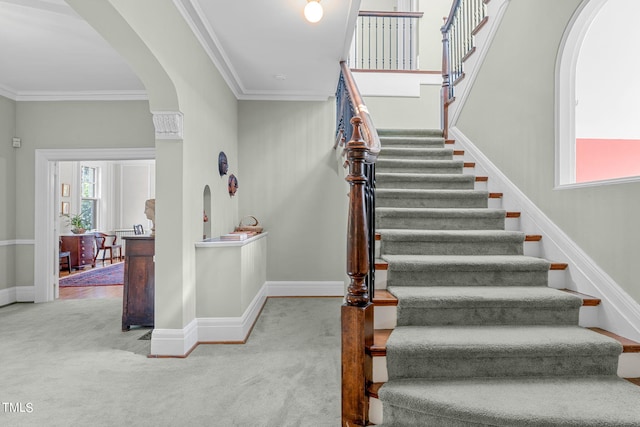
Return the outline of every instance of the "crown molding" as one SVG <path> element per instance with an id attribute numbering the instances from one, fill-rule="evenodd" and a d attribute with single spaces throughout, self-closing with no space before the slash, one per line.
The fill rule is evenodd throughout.
<path id="1" fill-rule="evenodd" d="M 18 101 L 137 101 L 141 100 L 148 101 L 148 96 L 146 91 L 135 91 L 88 91 L 66 92 L 62 91 L 58 92 L 39 92 L 35 91 L 25 92 L 18 92 L 13 100 Z"/>
<path id="2" fill-rule="evenodd" d="M 223 48 L 222 48 L 218 38 L 213 30 L 206 20 L 201 18 L 204 14 L 197 1 L 198 0 L 173 0 L 175 5 L 209 57 L 238 100 L 246 91 L 239 78 L 237 73 Z"/>

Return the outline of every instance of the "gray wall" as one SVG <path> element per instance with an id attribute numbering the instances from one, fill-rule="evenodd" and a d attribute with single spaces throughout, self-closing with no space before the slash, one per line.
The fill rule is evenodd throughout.
<path id="1" fill-rule="evenodd" d="M 12 148 L 12 139 L 15 135 L 15 121 L 16 109 L 14 101 L 0 96 L 0 290 L 10 288 L 15 285 L 15 245 L 7 243 L 16 238 L 15 230 L 16 226 L 15 193 L 16 195 L 15 158 L 16 148 Z"/>
<path id="2" fill-rule="evenodd" d="M 344 281 L 346 267 L 346 250 L 347 192 L 342 175 L 338 174 L 333 148 L 335 121 L 334 99 L 325 102 L 257 101 L 240 101 L 238 116 L 242 118 L 239 128 L 239 146 L 240 168 L 239 178 L 240 216 L 255 215 L 268 231 L 267 281 Z"/>
<path id="3" fill-rule="evenodd" d="M 62 101 L 60 102 L 16 102 L 16 133 L 22 140 L 22 147 L 16 150 L 15 160 L 16 198 L 15 204 L 16 216 L 21 221 L 16 221 L 16 239 L 34 239 L 35 149 L 102 148 L 132 148 L 153 147 L 155 142 L 154 129 L 148 103 L 144 101 L 114 101 L 104 102 Z M 33 245 L 19 245 L 16 250 L 16 286 L 34 286 L 34 261 Z"/>
<path id="4" fill-rule="evenodd" d="M 640 183 L 631 183 L 560 190 L 554 190 L 554 93 L 556 56 L 565 27 L 581 0 L 567 0 L 560 2 L 553 0 L 510 1 L 501 25 L 456 126 L 514 183 L 636 301 L 640 301 L 640 265 L 637 261 L 639 253 L 637 242 L 640 237 L 640 228 L 637 224 L 637 214 L 640 210 Z"/>

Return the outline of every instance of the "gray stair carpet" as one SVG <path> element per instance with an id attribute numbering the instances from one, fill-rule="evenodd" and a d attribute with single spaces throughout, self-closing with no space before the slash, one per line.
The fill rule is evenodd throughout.
<path id="1" fill-rule="evenodd" d="M 617 377 L 617 365 L 622 346 L 615 340 L 577 325 L 582 298 L 548 287 L 550 260 L 523 255 L 524 233 L 505 230 L 505 210 L 487 208 L 487 192 L 473 190 L 475 177 L 463 174 L 461 160 L 434 160 L 441 153 L 449 152 L 440 132 L 429 130 L 379 130 L 383 149 L 376 170 L 376 227 L 381 236 L 380 257 L 388 263 L 387 288 L 398 298 L 397 325 L 387 341 L 386 358 L 389 379 L 377 393 L 383 405 L 383 426 L 640 426 L 640 388 Z"/>

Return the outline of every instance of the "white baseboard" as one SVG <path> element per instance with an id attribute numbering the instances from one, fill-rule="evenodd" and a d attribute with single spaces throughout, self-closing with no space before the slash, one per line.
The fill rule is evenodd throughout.
<path id="1" fill-rule="evenodd" d="M 450 138 L 455 139 L 486 173 L 490 178 L 490 183 L 504 193 L 504 208 L 510 210 L 521 210 L 520 227 L 524 231 L 543 235 L 544 257 L 554 262 L 568 262 L 571 282 L 566 284 L 569 288 L 601 299 L 599 310 L 599 327 L 636 341 L 640 341 L 640 305 L 603 270 L 570 238 L 555 224 L 476 147 L 461 131 L 454 126 L 449 131 Z"/>
<path id="2" fill-rule="evenodd" d="M 17 302 L 33 302 L 35 298 L 35 286 L 16 286 L 0 290 L 0 306 L 11 304 Z"/>
<path id="3" fill-rule="evenodd" d="M 334 296 L 339 297 L 345 295 L 345 283 L 338 281 L 308 281 L 304 282 L 298 281 L 266 281 L 267 289 L 267 296 L 272 297 L 302 297 L 325 296 Z"/>
<path id="4" fill-rule="evenodd" d="M 267 286 L 266 282 L 261 288 L 241 317 L 198 318 L 198 342 L 244 342 L 247 338 L 262 309 L 267 297 L 266 292 Z"/>
<path id="5" fill-rule="evenodd" d="M 197 343 L 226 342 L 245 342 L 262 309 L 267 297 L 297 297 L 330 296 L 342 297 L 344 293 L 344 282 L 265 282 L 241 317 L 196 318 L 183 329 L 153 329 L 150 355 L 155 356 L 184 357 Z"/>
<path id="6" fill-rule="evenodd" d="M 16 296 L 16 287 L 13 287 L 9 288 L 0 290 L 0 306 L 11 304 L 17 301 Z"/>
<path id="7" fill-rule="evenodd" d="M 35 302 L 35 286 L 16 286 L 16 302 Z"/>
<path id="8" fill-rule="evenodd" d="M 197 319 L 193 319 L 184 329 L 154 329 L 152 334 L 150 354 L 153 356 L 169 356 L 180 357 L 185 356 L 195 347 L 198 342 L 198 336 Z"/>

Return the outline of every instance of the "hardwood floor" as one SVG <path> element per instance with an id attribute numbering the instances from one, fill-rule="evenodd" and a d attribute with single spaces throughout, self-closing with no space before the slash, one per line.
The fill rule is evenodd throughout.
<path id="1" fill-rule="evenodd" d="M 122 298 L 123 294 L 123 285 L 112 285 L 108 286 L 81 286 L 59 287 L 59 299 L 79 299 L 102 298 Z M 93 269 L 97 269 L 111 265 L 110 263 L 97 264 Z M 71 275 L 66 271 L 61 271 L 59 277 L 65 277 Z M 75 274 L 92 269 L 82 269 L 84 270 L 73 270 L 71 274 Z"/>
<path id="2" fill-rule="evenodd" d="M 109 286 L 88 286 L 60 287 L 59 290 L 59 299 L 78 299 L 101 298 L 122 298 L 123 294 L 123 285 L 113 285 Z"/>

